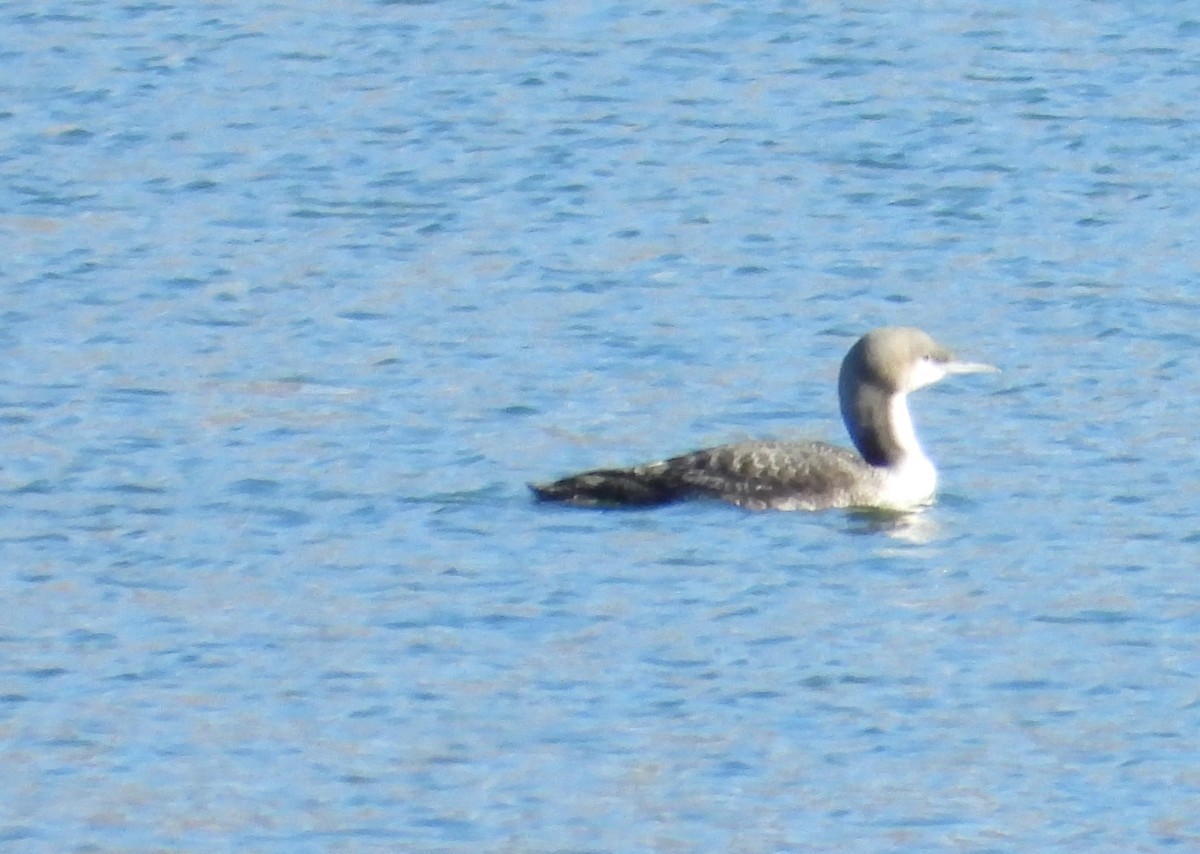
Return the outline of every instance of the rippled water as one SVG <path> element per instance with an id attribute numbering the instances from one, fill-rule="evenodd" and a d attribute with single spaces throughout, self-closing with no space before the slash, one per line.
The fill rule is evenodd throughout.
<path id="1" fill-rule="evenodd" d="M 1196 591 L 1197 237 L 1200 220 L 1200 14 L 1187 2 L 834 4 L 397 3 L 0 4 L 0 237 L 0 348 L 0 597 L 0 838 L 7 850 L 1137 851 L 1200 846 L 1200 598 Z M 907 525 L 850 514 L 753 514 L 707 503 L 628 513 L 587 513 L 531 504 L 523 483 L 594 465 L 633 462 L 743 436 L 811 436 L 844 442 L 833 396 L 838 360 L 858 333 L 886 322 L 918 325 L 1003 374 L 952 380 L 915 398 L 917 424 L 943 472 L 939 504 Z"/>

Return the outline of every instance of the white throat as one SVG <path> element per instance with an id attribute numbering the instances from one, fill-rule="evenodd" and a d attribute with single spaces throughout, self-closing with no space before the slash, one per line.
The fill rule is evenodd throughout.
<path id="1" fill-rule="evenodd" d="M 901 451 L 900 458 L 886 467 L 884 476 L 886 500 L 889 505 L 903 508 L 929 503 L 936 491 L 938 477 L 935 466 L 923 450 L 916 435 L 905 393 L 896 393 L 888 400 L 888 418 L 895 442 Z"/>

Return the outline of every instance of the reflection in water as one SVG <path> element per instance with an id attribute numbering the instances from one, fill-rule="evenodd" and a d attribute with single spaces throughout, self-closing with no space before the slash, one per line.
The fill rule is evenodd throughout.
<path id="1" fill-rule="evenodd" d="M 882 534 L 903 541 L 916 544 L 927 544 L 937 537 L 939 528 L 935 519 L 926 512 L 927 508 L 906 511 L 890 510 L 874 508 L 862 508 L 848 511 L 847 516 L 848 520 L 847 531 L 852 534 L 867 535 Z"/>

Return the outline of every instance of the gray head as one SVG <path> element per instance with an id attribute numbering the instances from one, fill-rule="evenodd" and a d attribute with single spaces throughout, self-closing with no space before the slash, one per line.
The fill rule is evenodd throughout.
<path id="1" fill-rule="evenodd" d="M 934 383 L 950 374 L 995 371 L 990 365 L 958 361 L 951 352 L 922 330 L 909 327 L 883 327 L 867 333 L 854 344 L 843 361 L 839 377 L 839 396 L 843 418 L 854 443 L 866 461 L 874 465 L 887 465 L 898 461 L 904 450 L 893 443 L 893 432 L 890 428 L 890 401 L 896 395 L 903 395 Z"/>

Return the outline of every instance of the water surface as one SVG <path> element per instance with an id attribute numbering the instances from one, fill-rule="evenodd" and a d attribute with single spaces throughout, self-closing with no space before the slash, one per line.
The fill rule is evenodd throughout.
<path id="1" fill-rule="evenodd" d="M 438 3 L 56 3 L 0 8 L 0 42 L 9 72 L 0 83 L 0 348 L 0 597 L 0 838 L 11 850 L 1032 851 L 1141 851 L 1199 845 L 1195 432 L 1200 34 L 1190 3 L 1035 3 L 816 4 Z M 532 505 L 523 484 L 588 466 L 635 462 L 743 436 L 804 436 L 844 442 L 834 391 L 839 358 L 863 330 L 889 323 L 918 325 L 1003 374 L 950 380 L 913 400 L 920 432 L 943 473 L 940 503 L 909 526 L 848 514 L 753 514 L 709 503 L 630 513 L 585 513 Z"/>

